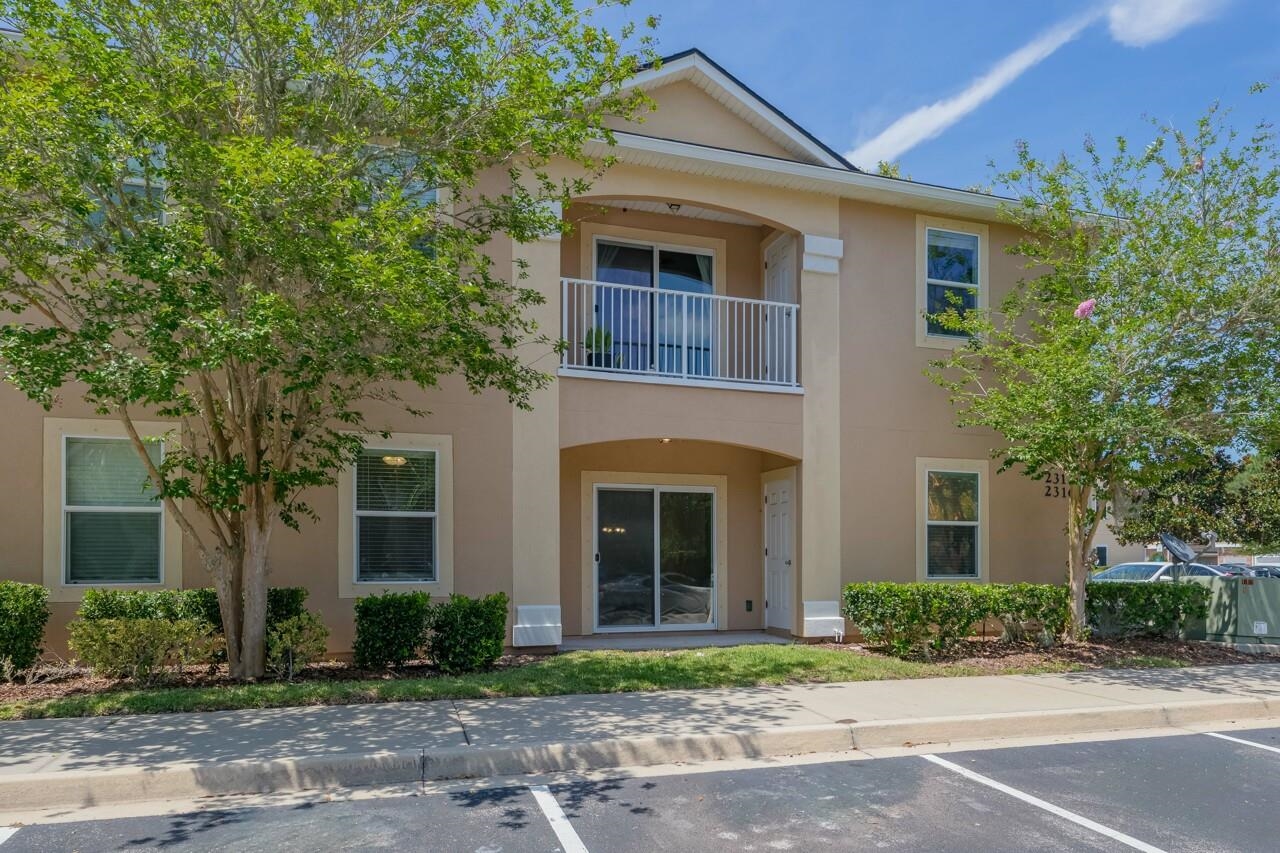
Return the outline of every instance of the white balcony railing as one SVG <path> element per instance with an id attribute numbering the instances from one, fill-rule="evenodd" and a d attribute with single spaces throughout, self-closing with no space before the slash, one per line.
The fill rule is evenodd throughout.
<path id="1" fill-rule="evenodd" d="M 798 306 L 794 304 L 562 278 L 562 335 L 568 345 L 562 357 L 562 371 L 654 377 L 676 382 L 768 386 L 797 387 L 797 336 Z"/>

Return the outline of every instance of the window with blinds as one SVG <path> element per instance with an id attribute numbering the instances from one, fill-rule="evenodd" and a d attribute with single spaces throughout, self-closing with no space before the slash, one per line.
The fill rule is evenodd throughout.
<path id="1" fill-rule="evenodd" d="M 927 575 L 931 577 L 978 577 L 979 509 L 979 474 L 972 472 L 958 472 L 930 470 L 927 474 L 927 517 L 926 521 Z"/>
<path id="2" fill-rule="evenodd" d="M 435 451 L 410 451 L 366 449 L 357 460 L 355 482 L 356 582 L 431 582 L 437 580 L 437 456 Z"/>
<path id="3" fill-rule="evenodd" d="M 164 508 L 147 476 L 145 467 L 129 439 L 66 437 L 64 448 L 64 568 L 66 584 L 141 584 L 162 582 L 161 545 Z M 161 444 L 148 445 L 148 453 L 158 465 L 162 456 Z"/>

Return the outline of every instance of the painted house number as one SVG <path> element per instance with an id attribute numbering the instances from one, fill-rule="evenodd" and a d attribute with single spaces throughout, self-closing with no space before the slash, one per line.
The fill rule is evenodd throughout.
<path id="1" fill-rule="evenodd" d="M 1044 497 L 1059 498 L 1064 498 L 1068 497 L 1068 487 L 1065 475 L 1059 472 L 1051 472 L 1045 476 Z"/>

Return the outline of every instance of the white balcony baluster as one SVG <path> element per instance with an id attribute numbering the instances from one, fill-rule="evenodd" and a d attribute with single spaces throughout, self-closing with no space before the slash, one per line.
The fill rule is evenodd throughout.
<path id="1" fill-rule="evenodd" d="M 566 345 L 561 362 L 562 373 L 588 372 L 665 379 L 676 383 L 754 386 L 795 389 L 799 386 L 797 371 L 797 304 L 784 303 L 566 278 L 562 280 L 562 333 Z"/>

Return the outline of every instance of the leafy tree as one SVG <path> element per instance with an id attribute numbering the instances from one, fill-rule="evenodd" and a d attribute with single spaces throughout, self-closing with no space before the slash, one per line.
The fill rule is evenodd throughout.
<path id="1" fill-rule="evenodd" d="M 371 429 L 360 413 L 368 401 L 401 401 L 397 388 L 434 386 L 443 375 L 460 374 L 472 389 L 498 388 L 520 406 L 546 378 L 516 355 L 522 345 L 552 345 L 524 316 L 539 295 L 491 264 L 483 248 L 502 234 L 522 243 L 561 226 L 547 202 L 580 193 L 605 162 L 585 156 L 584 142 L 604 136 L 606 116 L 634 114 L 644 98 L 616 90 L 648 55 L 647 38 L 593 24 L 594 3 L 554 0 L 0 0 L 0 19 L 19 33 L 0 50 L 0 280 L 4 308 L 16 315 L 0 332 L 0 363 L 8 380 L 48 409 L 68 383 L 100 412 L 122 420 L 170 512 L 197 548 L 216 585 L 233 675 L 249 679 L 263 675 L 267 549 L 275 518 L 295 527 L 312 512 L 300 496 L 306 488 L 333 484 Z M 179 421 L 162 464 L 152 463 L 134 421 L 147 414 Z M 581 178 L 553 179 L 551 161 L 578 163 Z"/>
<path id="2" fill-rule="evenodd" d="M 1066 479 L 1067 574 L 1072 591 L 1073 631 L 1084 625 L 1084 588 L 1094 536 L 1118 490 L 1135 491 L 1154 476 L 1154 464 L 1227 446 L 1268 407 L 1267 379 L 1275 370 L 1277 275 L 1280 167 L 1272 133 L 1265 125 L 1243 140 L 1211 109 L 1189 134 L 1163 126 L 1150 144 L 1136 151 L 1121 137 L 1110 156 L 1086 139 L 1083 159 L 1040 160 L 1020 144 L 1017 167 L 1000 179 L 1021 201 L 1005 209 L 1007 219 L 1021 228 L 1021 239 L 1008 251 L 1025 258 L 1031 273 L 994 311 L 964 310 L 956 303 L 934 316 L 950 332 L 969 340 L 931 368 L 931 377 L 950 392 L 959 425 L 989 427 L 1004 439 L 993 452 L 1004 470 L 1016 466 L 1033 479 L 1059 471 Z"/>
<path id="3" fill-rule="evenodd" d="M 1205 542 L 1211 532 L 1221 542 L 1238 543 L 1255 552 L 1272 552 L 1280 548 L 1280 459 L 1268 450 L 1235 460 L 1220 451 L 1210 456 L 1175 466 L 1157 466 L 1157 476 L 1139 491 L 1128 510 L 1112 527 L 1120 542 L 1155 542 L 1161 532 L 1169 532 L 1189 542 Z"/>

